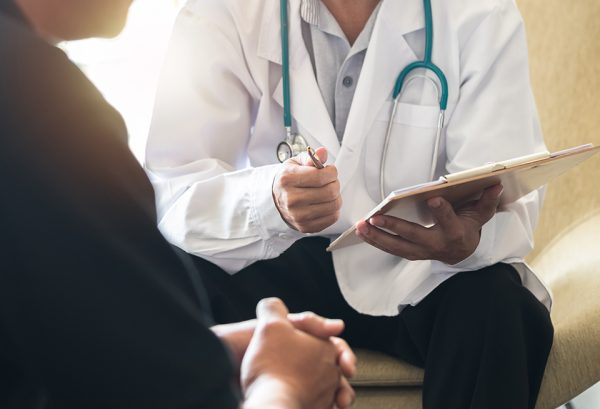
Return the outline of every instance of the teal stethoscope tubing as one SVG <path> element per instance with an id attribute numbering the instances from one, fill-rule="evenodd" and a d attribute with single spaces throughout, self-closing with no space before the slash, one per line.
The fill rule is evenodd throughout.
<path id="1" fill-rule="evenodd" d="M 448 101 L 448 83 L 443 71 L 432 62 L 433 40 L 433 22 L 431 0 L 423 0 L 426 40 L 424 56 L 424 60 L 414 62 L 405 67 L 398 76 L 393 89 L 393 106 L 386 134 L 381 162 L 380 183 L 381 196 L 384 197 L 384 171 L 387 149 L 399 98 L 406 79 L 411 72 L 418 69 L 430 70 L 437 78 L 440 84 L 440 93 L 439 102 L 440 112 L 434 149 L 430 179 L 432 178 L 435 172 L 435 165 L 441 132 L 444 125 L 444 116 Z M 282 60 L 282 68 L 283 102 L 284 113 L 283 118 L 288 140 L 292 138 L 291 128 L 292 124 L 290 93 L 289 43 L 289 23 L 287 6 L 288 0 L 280 0 L 280 13 Z"/>
<path id="2" fill-rule="evenodd" d="M 284 126 L 289 139 L 291 135 L 292 118 L 291 113 L 290 90 L 290 80 L 289 57 L 289 40 L 288 36 L 289 30 L 289 23 L 287 7 L 287 0 L 280 0 L 280 13 L 281 35 L 282 61 L 282 72 L 283 92 Z"/>
<path id="3" fill-rule="evenodd" d="M 425 17 L 426 42 L 425 46 L 424 59 L 410 64 L 401 71 L 394 86 L 393 97 L 395 100 L 399 96 L 405 80 L 409 73 L 416 69 L 422 68 L 433 72 L 439 80 L 441 87 L 440 110 L 445 111 L 447 107 L 448 97 L 448 83 L 443 71 L 432 62 L 433 40 L 433 20 L 432 15 L 431 0 L 423 0 L 424 13 Z"/>
<path id="4" fill-rule="evenodd" d="M 439 103 L 440 112 L 439 115 L 429 177 L 431 181 L 435 174 L 440 139 L 442 130 L 444 126 L 445 113 L 448 101 L 448 85 L 446 77 L 442 70 L 432 62 L 433 42 L 433 21 L 431 4 L 431 0 L 423 0 L 426 40 L 425 44 L 424 59 L 410 64 L 403 69 L 398 76 L 393 91 L 393 106 L 385 138 L 380 165 L 380 193 L 381 199 L 385 199 L 385 166 L 390 137 L 393 126 L 393 118 L 395 117 L 401 92 L 406 79 L 411 72 L 418 69 L 423 69 L 431 71 L 437 78 L 440 84 Z"/>

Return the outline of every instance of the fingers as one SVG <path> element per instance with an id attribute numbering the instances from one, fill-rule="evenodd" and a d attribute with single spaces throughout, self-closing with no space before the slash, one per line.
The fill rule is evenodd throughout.
<path id="1" fill-rule="evenodd" d="M 285 222 L 293 228 L 303 233 L 314 233 L 319 232 L 332 225 L 338 220 L 342 202 L 337 170 L 336 166 L 327 166 L 321 169 L 317 169 L 307 153 L 303 153 L 286 161 L 280 171 L 275 177 L 273 185 L 273 199 L 278 210 Z M 327 150 L 321 146 L 315 153 L 323 163 L 327 160 Z"/>
<path id="2" fill-rule="evenodd" d="M 423 247 L 404 239 L 401 237 L 388 233 L 361 220 L 356 226 L 356 235 L 369 244 L 385 252 L 410 260 L 421 260 L 426 258 L 426 254 L 423 253 Z"/>
<path id="3" fill-rule="evenodd" d="M 306 234 L 311 233 L 318 233 L 322 231 L 336 223 L 339 218 L 339 212 L 314 220 L 312 220 L 308 223 L 304 223 L 298 226 L 297 230 L 301 232 Z"/>
<path id="4" fill-rule="evenodd" d="M 435 197 L 430 199 L 429 199 L 427 203 L 432 213 L 433 219 L 440 228 L 445 231 L 457 231 L 462 229 L 461 223 L 452 206 L 448 201 L 441 197 Z"/>
<path id="5" fill-rule="evenodd" d="M 276 298 L 267 298 L 262 300 L 257 304 L 256 311 L 256 315 L 259 322 L 269 322 L 281 320 L 286 320 L 289 312 L 286 306 L 280 299 Z"/>
<path id="6" fill-rule="evenodd" d="M 500 198 L 503 191 L 503 186 L 499 184 L 486 189 L 485 189 L 481 197 L 478 201 L 476 205 L 478 212 L 479 219 L 480 225 L 483 225 L 489 221 L 495 214 L 497 210 L 498 206 L 500 202 Z"/>
<path id="7" fill-rule="evenodd" d="M 290 314 L 289 313 L 288 318 L 295 328 L 319 338 L 326 339 L 333 336 L 339 335 L 344 330 L 344 321 L 337 319 L 327 319 L 311 312 L 302 312 L 304 313 Z"/>
<path id="8" fill-rule="evenodd" d="M 289 162 L 294 163 L 298 165 L 305 166 L 315 167 L 314 163 L 307 152 L 305 151 L 297 155 L 298 156 L 293 157 L 288 160 Z M 328 158 L 328 154 L 327 149 L 323 147 L 319 147 L 314 151 L 315 155 L 320 162 L 324 165 Z"/>
<path id="9" fill-rule="evenodd" d="M 217 325 L 210 328 L 229 348 L 233 355 L 236 370 L 239 370 L 240 366 L 249 344 L 254 334 L 257 323 L 257 319 L 241 322 Z"/>
<path id="10" fill-rule="evenodd" d="M 326 148 L 324 147 L 320 147 L 316 149 L 315 153 L 320 161 L 321 161 L 321 163 L 325 164 L 328 158 L 328 152 Z"/>
<path id="11" fill-rule="evenodd" d="M 481 226 L 488 222 L 495 214 L 498 206 L 503 189 L 502 185 L 498 184 L 484 190 L 482 195 L 474 206 L 467 206 L 464 210 L 462 207 L 459 211 L 455 211 L 451 204 L 441 197 L 436 197 L 429 200 L 428 205 L 432 212 L 433 217 L 437 224 L 445 231 L 460 231 L 460 221 L 458 213 L 463 216 L 467 216 L 477 222 Z"/>
<path id="12" fill-rule="evenodd" d="M 368 220 L 370 224 L 379 228 L 385 229 L 403 238 L 404 239 L 416 244 L 425 244 L 431 241 L 432 237 L 431 238 L 432 231 L 418 224 L 414 223 L 398 218 L 392 216 L 378 215 Z"/>
<path id="13" fill-rule="evenodd" d="M 295 164 L 302 166 L 310 166 L 314 167 L 314 165 L 311 158 L 310 157 L 307 152 L 302 152 L 296 156 L 291 158 L 286 161 L 287 162 Z"/>
<path id="14" fill-rule="evenodd" d="M 290 187 L 283 191 L 280 200 L 286 203 L 288 208 L 299 207 L 310 205 L 315 205 L 331 203 L 337 200 L 341 200 L 339 181 L 335 181 L 322 187 L 314 188 L 306 188 Z"/>
<path id="15" fill-rule="evenodd" d="M 337 166 L 331 165 L 327 166 L 322 169 L 315 168 L 309 157 L 310 164 L 308 165 L 299 164 L 293 160 L 290 160 L 284 164 L 284 167 L 280 177 L 280 182 L 283 187 L 298 187 L 305 188 L 322 187 L 337 180 L 338 176 Z"/>
<path id="16" fill-rule="evenodd" d="M 338 356 L 338 364 L 341 370 L 343 375 L 348 378 L 352 378 L 356 373 L 356 364 L 357 360 L 355 354 L 345 340 L 333 336 L 329 338 L 336 348 Z"/>
<path id="17" fill-rule="evenodd" d="M 303 224 L 320 219 L 327 216 L 337 215 L 341 209 L 342 203 L 342 197 L 339 196 L 330 201 L 318 203 L 309 202 L 310 199 L 302 198 L 302 193 L 297 194 L 287 198 L 283 203 L 286 210 L 290 212 L 290 222 L 297 224 Z"/>
<path id="18" fill-rule="evenodd" d="M 352 387 L 346 378 L 342 376 L 340 381 L 340 385 L 336 393 L 336 397 L 335 401 L 336 405 L 339 409 L 343 409 L 347 408 L 351 406 L 355 399 L 355 393 Z"/>
<path id="19" fill-rule="evenodd" d="M 332 319 L 327 319 L 319 316 L 311 312 L 302 312 L 304 313 L 290 314 L 287 317 L 296 329 L 307 333 L 313 336 L 325 339 L 329 339 L 335 347 L 337 354 L 338 365 L 342 371 L 343 375 L 349 378 L 353 377 L 356 371 L 356 356 L 345 340 L 334 336 L 339 334 L 343 331 L 344 323 L 342 320 Z"/>
<path id="20" fill-rule="evenodd" d="M 286 166 L 280 178 L 280 183 L 285 187 L 299 187 L 303 188 L 312 187 L 321 187 L 338 180 L 337 168 L 333 165 L 326 166 L 322 169 L 317 169 L 307 152 L 303 152 L 285 162 Z M 327 161 L 328 155 L 326 148 L 320 146 L 314 153 L 323 164 Z"/>
<path id="21" fill-rule="evenodd" d="M 303 233 L 312 233 L 319 232 L 335 223 L 339 217 L 342 204 L 339 181 L 336 181 L 322 188 L 301 188 L 281 189 L 276 186 L 274 188 L 274 201 L 280 213 L 286 222 L 297 230 Z"/>

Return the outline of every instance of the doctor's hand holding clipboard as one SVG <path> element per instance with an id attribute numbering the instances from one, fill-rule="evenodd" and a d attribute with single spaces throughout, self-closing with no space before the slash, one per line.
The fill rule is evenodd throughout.
<path id="1" fill-rule="evenodd" d="M 427 204 L 431 211 L 436 224 L 430 227 L 426 227 L 402 219 L 387 215 L 374 216 L 367 221 L 359 221 L 356 226 L 356 234 L 364 241 L 388 253 L 410 260 L 437 260 L 452 265 L 461 262 L 474 253 L 480 241 L 482 227 L 495 215 L 503 189 L 501 185 L 495 185 L 484 190 L 482 196 L 477 200 L 455 209 L 448 201 L 441 197 L 435 197 L 428 200 Z"/>
<path id="2" fill-rule="evenodd" d="M 342 201 L 337 169 L 334 165 L 322 166 L 327 160 L 327 150 L 321 146 L 314 153 L 309 147 L 307 151 L 284 162 L 281 172 L 275 177 L 273 185 L 273 197 L 276 207 L 287 224 L 294 229 L 303 233 L 317 233 L 334 224 L 339 218 Z"/>

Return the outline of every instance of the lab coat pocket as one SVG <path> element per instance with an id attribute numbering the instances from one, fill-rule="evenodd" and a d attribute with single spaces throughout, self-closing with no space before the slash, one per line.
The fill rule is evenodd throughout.
<path id="1" fill-rule="evenodd" d="M 397 189 L 428 181 L 436 137 L 439 114 L 439 106 L 431 106 L 405 103 L 399 102 L 393 121 L 383 167 L 384 176 L 384 187 L 385 195 Z M 385 138 L 393 105 L 392 101 L 388 101 L 381 108 L 365 143 L 365 172 L 367 188 L 373 199 L 377 201 L 381 201 L 380 186 L 381 165 L 383 160 Z"/>

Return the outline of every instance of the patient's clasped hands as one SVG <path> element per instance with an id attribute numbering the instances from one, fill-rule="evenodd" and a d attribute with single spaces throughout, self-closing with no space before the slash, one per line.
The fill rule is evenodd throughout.
<path id="1" fill-rule="evenodd" d="M 354 392 L 347 379 L 353 376 L 356 370 L 356 357 L 345 341 L 337 337 L 345 327 L 341 320 L 329 320 L 311 313 L 289 314 L 287 308 L 279 299 L 272 298 L 261 301 L 257 307 L 257 319 L 240 323 L 215 326 L 212 330 L 231 348 L 240 373 L 240 381 L 245 397 L 244 409 L 256 408 L 329 409 L 335 404 L 342 409 L 348 407 L 354 400 Z"/>

